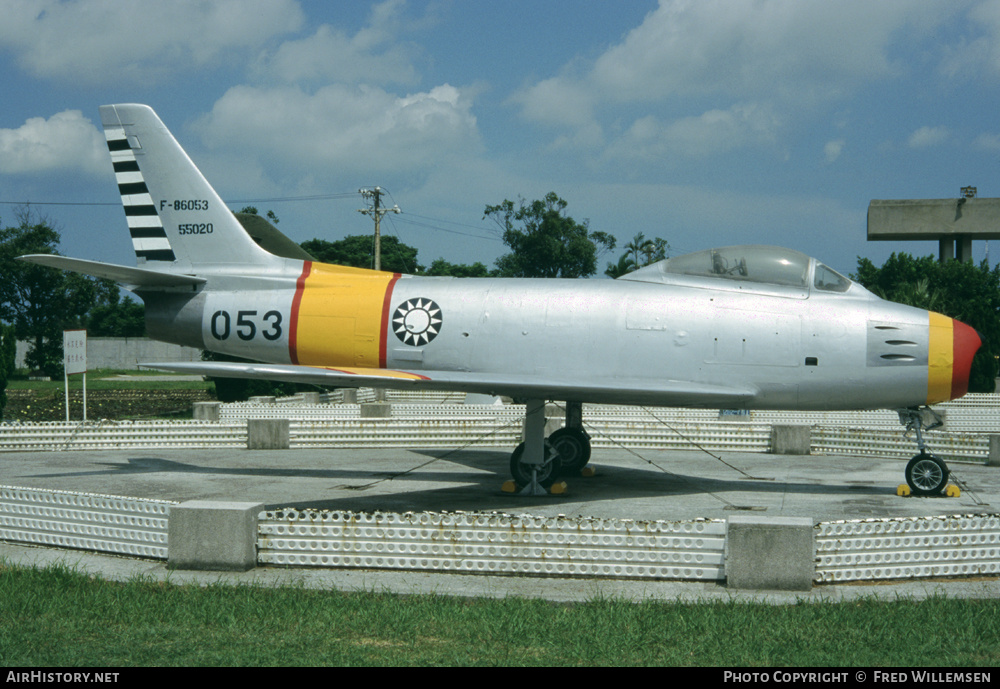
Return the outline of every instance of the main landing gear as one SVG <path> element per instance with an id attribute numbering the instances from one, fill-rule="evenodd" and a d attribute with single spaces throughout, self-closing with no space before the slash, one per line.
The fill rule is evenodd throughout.
<path id="1" fill-rule="evenodd" d="M 545 400 L 528 400 L 526 404 L 525 439 L 511 454 L 510 469 L 516 485 L 521 488 L 520 493 L 526 495 L 544 495 L 560 476 L 579 472 L 589 462 L 591 454 L 590 438 L 582 426 L 582 404 L 573 402 L 566 404 L 566 425 L 545 438 Z"/>
<path id="2" fill-rule="evenodd" d="M 919 453 L 908 462 L 904 472 L 906 481 L 914 495 L 920 496 L 939 495 L 945 491 L 950 472 L 943 460 L 927 452 L 921 429 L 930 430 L 941 426 L 943 421 L 932 409 L 926 407 L 921 409 L 913 408 L 898 410 L 900 422 L 905 426 L 907 431 L 915 433 Z"/>

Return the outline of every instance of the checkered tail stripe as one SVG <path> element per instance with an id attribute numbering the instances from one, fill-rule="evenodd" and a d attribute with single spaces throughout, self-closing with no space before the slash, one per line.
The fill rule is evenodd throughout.
<path id="1" fill-rule="evenodd" d="M 138 164 L 132 143 L 122 128 L 107 128 L 105 133 L 133 245 L 137 258 L 152 261 L 175 261 L 175 256 Z"/>

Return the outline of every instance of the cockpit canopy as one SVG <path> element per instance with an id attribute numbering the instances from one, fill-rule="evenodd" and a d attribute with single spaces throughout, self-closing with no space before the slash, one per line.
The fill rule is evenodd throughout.
<path id="1" fill-rule="evenodd" d="M 828 292 L 846 292 L 853 283 L 830 268 L 800 252 L 785 248 L 756 245 L 740 245 L 706 250 L 664 260 L 642 268 L 618 278 L 624 280 L 664 283 L 687 282 L 675 278 L 681 276 L 728 280 L 732 283 L 755 283 L 762 286 L 774 286 L 808 291 L 810 286 L 815 289 Z"/>

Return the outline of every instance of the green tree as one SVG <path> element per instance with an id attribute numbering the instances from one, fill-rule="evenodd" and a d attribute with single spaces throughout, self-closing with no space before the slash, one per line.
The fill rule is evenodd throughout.
<path id="1" fill-rule="evenodd" d="M 609 277 L 616 278 L 650 264 L 665 259 L 669 248 L 669 243 L 661 238 L 647 239 L 641 231 L 628 243 L 624 246 L 625 252 L 619 259 L 618 264 L 608 263 L 605 272 Z"/>
<path id="2" fill-rule="evenodd" d="M 869 259 L 858 257 L 858 272 L 851 277 L 882 298 L 934 311 L 961 321 L 976 329 L 982 338 L 982 346 L 973 361 L 969 388 L 970 392 L 994 392 L 998 369 L 997 356 L 1000 352 L 1000 265 L 990 269 L 985 261 L 977 266 L 970 262 L 951 260 L 941 263 L 931 256 L 917 258 L 905 253 L 894 254 L 880 267 L 876 267 Z"/>
<path id="3" fill-rule="evenodd" d="M 101 279 L 95 281 L 96 299 L 87 315 L 86 324 L 88 335 L 92 337 L 144 337 L 146 334 L 143 304 L 135 301 L 128 296 L 122 298 L 119 286 L 111 280 Z"/>
<path id="4" fill-rule="evenodd" d="M 0 229 L 0 274 L 4 275 L 0 283 L 0 320 L 14 325 L 17 338 L 31 341 L 32 345 L 26 356 L 27 367 L 54 377 L 62 376 L 62 329 L 84 327 L 86 313 L 93 304 L 96 290 L 94 282 L 86 277 L 16 260 L 19 255 L 56 252 L 60 240 L 59 233 L 45 220 L 26 210 L 18 214 L 18 226 Z"/>
<path id="5" fill-rule="evenodd" d="M 7 400 L 6 391 L 7 385 L 14 371 L 16 355 L 16 338 L 13 326 L 0 324 L 0 419 L 2 419 L 2 413 L 6 405 Z"/>
<path id="6" fill-rule="evenodd" d="M 363 268 L 372 268 L 374 261 L 374 237 L 363 235 L 352 235 L 336 241 L 313 239 L 302 243 L 301 247 L 319 261 L 326 263 Z M 381 267 L 383 271 L 411 274 L 419 274 L 424 269 L 417 262 L 417 249 L 402 243 L 398 238 L 391 236 L 381 236 Z"/>
<path id="7" fill-rule="evenodd" d="M 485 264 L 478 262 L 471 264 L 452 264 L 441 257 L 433 262 L 424 274 L 428 276 L 478 277 L 488 277 L 490 273 Z"/>
<path id="8" fill-rule="evenodd" d="M 635 270 L 639 267 L 627 252 L 620 256 L 617 263 L 608 262 L 605 274 L 613 279 L 615 279 Z"/>
<path id="9" fill-rule="evenodd" d="M 522 198 L 516 204 L 508 199 L 498 205 L 484 207 L 484 218 L 491 218 L 503 232 L 502 239 L 511 252 L 496 260 L 497 275 L 503 277 L 559 277 L 576 278 L 593 276 L 597 270 L 598 245 L 603 246 L 602 253 L 615 247 L 615 238 L 606 232 L 590 231 L 588 220 L 578 224 L 572 217 L 563 214 L 568 203 L 551 191 L 543 200 L 535 200 L 529 203 Z"/>
<path id="10" fill-rule="evenodd" d="M 260 215 L 256 206 L 245 206 L 238 212 L 254 215 Z M 281 221 L 272 210 L 268 210 L 265 216 L 272 224 L 276 225 Z"/>

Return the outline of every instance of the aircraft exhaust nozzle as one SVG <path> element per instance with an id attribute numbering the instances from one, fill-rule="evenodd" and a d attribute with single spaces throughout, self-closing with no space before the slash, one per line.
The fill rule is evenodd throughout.
<path id="1" fill-rule="evenodd" d="M 959 398 L 967 393 L 972 362 L 974 356 L 982 344 L 982 339 L 975 329 L 959 321 L 931 312 L 930 317 L 930 335 L 928 369 L 928 392 L 927 405 Z"/>

